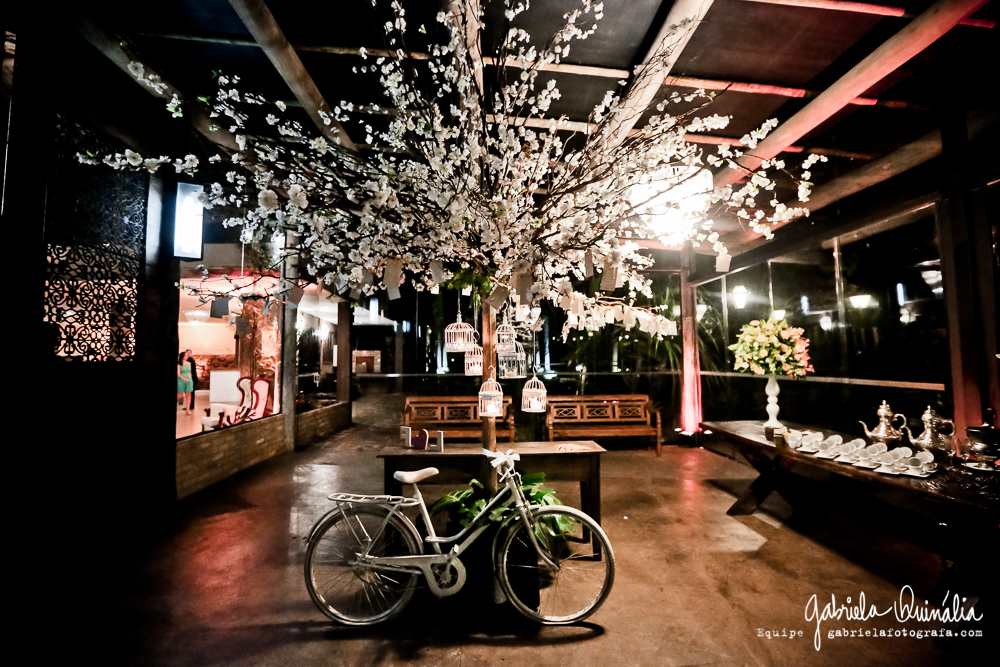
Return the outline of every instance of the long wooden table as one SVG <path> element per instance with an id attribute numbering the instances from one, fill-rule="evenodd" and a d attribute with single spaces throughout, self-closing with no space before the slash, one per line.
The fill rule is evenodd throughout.
<path id="1" fill-rule="evenodd" d="M 752 514 L 780 483 L 783 474 L 799 467 L 821 470 L 838 477 L 853 479 L 888 492 L 896 492 L 942 505 L 959 512 L 994 515 L 1000 520 L 1000 472 L 988 472 L 978 473 L 962 468 L 956 463 L 939 463 L 939 470 L 928 478 L 919 478 L 903 475 L 887 475 L 829 459 L 824 459 L 783 446 L 777 446 L 765 437 L 763 423 L 754 421 L 703 422 L 702 428 L 711 431 L 713 435 L 727 438 L 745 459 L 760 473 L 747 490 L 726 512 L 731 515 Z M 831 430 L 786 423 L 789 428 L 820 431 L 826 436 L 839 434 Z M 857 436 L 840 434 L 846 443 Z"/>
<path id="2" fill-rule="evenodd" d="M 601 523 L 600 480 L 600 454 L 607 451 L 594 441 L 562 441 L 558 442 L 526 442 L 498 445 L 502 450 L 513 449 L 521 456 L 516 468 L 522 474 L 543 473 L 547 482 L 576 482 L 580 483 L 581 509 L 597 521 Z M 384 488 L 386 494 L 397 495 L 402 494 L 402 485 L 392 477 L 396 471 L 413 471 L 435 466 L 441 473 L 420 484 L 442 484 L 457 485 L 466 484 L 472 478 L 483 480 L 492 472 L 490 462 L 483 453 L 481 444 L 448 444 L 443 452 L 412 449 L 396 446 L 387 446 L 377 455 L 384 460 Z"/>

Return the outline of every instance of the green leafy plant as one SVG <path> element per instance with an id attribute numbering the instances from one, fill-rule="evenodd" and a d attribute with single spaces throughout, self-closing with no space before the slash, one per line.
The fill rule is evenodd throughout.
<path id="1" fill-rule="evenodd" d="M 478 479 L 472 479 L 466 487 L 449 492 L 436 501 L 429 509 L 430 516 L 434 516 L 446 512 L 463 527 L 468 526 L 477 515 L 481 512 L 492 497 Z M 555 490 L 543 486 L 544 475 L 537 474 L 522 476 L 522 489 L 529 502 L 539 505 L 561 505 L 562 503 L 556 496 Z M 547 545 L 550 537 L 556 537 L 565 535 L 572 531 L 572 523 L 564 517 L 544 517 L 542 521 L 537 522 L 535 526 L 535 536 Z M 488 518 L 492 522 L 502 522 L 514 513 L 516 508 L 501 506 L 491 511 Z"/>

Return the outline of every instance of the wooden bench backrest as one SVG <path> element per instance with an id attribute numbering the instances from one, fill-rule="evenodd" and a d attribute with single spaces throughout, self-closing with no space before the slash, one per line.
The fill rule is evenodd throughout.
<path id="1" fill-rule="evenodd" d="M 406 398 L 406 405 L 404 411 L 404 424 L 415 423 L 434 423 L 439 422 L 462 423 L 480 423 L 478 397 L 438 397 L 416 396 Z M 503 399 L 504 411 L 503 421 L 511 417 L 512 398 L 506 395 Z"/>
<path id="2" fill-rule="evenodd" d="M 647 395 L 593 395 L 589 396 L 549 396 L 547 400 L 547 412 L 546 421 L 551 424 L 556 423 L 618 422 L 641 423 L 650 423 L 652 413 Z"/>

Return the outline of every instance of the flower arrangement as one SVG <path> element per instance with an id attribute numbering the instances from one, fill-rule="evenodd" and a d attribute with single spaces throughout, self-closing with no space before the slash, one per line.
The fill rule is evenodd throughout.
<path id="1" fill-rule="evenodd" d="M 735 344 L 728 347 L 734 351 L 735 362 L 734 367 L 737 371 L 749 371 L 759 375 L 776 375 L 803 376 L 808 372 L 814 372 L 808 350 L 809 340 L 802 336 L 804 329 L 791 327 L 785 319 L 777 320 L 770 319 L 762 323 L 758 320 L 754 320 L 743 326 Z"/>

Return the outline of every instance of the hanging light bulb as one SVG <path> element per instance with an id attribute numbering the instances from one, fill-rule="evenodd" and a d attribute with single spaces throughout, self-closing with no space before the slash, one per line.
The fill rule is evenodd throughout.
<path id="1" fill-rule="evenodd" d="M 482 384 L 478 395 L 479 401 L 479 417 L 503 417 L 503 393 L 501 388 L 494 378 L 494 368 L 490 365 L 490 376 L 488 380 Z"/>
<path id="2" fill-rule="evenodd" d="M 732 291 L 733 299 L 735 308 L 742 309 L 745 307 L 749 292 L 745 286 L 741 285 L 736 285 Z"/>
<path id="3" fill-rule="evenodd" d="M 522 392 L 522 403 L 521 408 L 523 412 L 536 413 L 543 413 L 546 411 L 547 399 L 547 391 L 542 381 L 538 379 L 534 371 L 532 378 L 526 382 Z"/>

